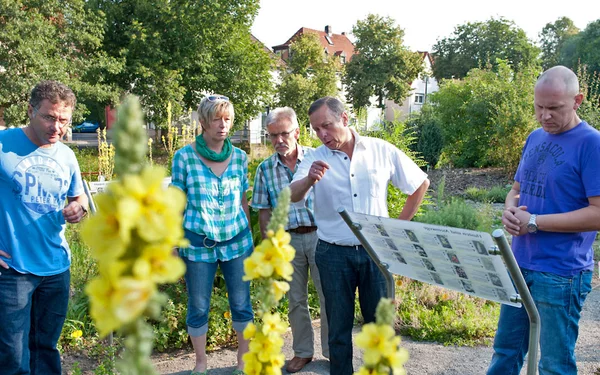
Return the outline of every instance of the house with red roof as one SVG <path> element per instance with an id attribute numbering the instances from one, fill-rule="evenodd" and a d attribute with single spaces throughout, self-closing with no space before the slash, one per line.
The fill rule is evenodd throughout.
<path id="1" fill-rule="evenodd" d="M 338 34 L 334 34 L 330 25 L 324 27 L 324 31 L 303 27 L 302 27 L 291 36 L 285 43 L 272 47 L 274 53 L 281 57 L 285 61 L 289 61 L 290 44 L 305 33 L 316 34 L 325 50 L 325 53 L 331 56 L 337 56 L 343 64 L 350 61 L 352 57 L 355 53 L 353 44 L 348 37 L 345 32 Z"/>

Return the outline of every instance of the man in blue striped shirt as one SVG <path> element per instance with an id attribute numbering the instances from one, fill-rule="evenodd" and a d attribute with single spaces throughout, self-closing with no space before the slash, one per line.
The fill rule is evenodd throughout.
<path id="1" fill-rule="evenodd" d="M 309 271 L 319 295 L 321 316 L 321 342 L 323 355 L 329 358 L 328 341 L 328 327 L 318 269 L 315 262 L 315 249 L 318 240 L 313 212 L 313 197 L 309 194 L 303 207 L 290 206 L 288 227 L 286 229 L 291 235 L 291 245 L 296 249 L 296 256 L 292 263 L 294 268 L 293 279 L 290 283 L 289 300 L 289 319 L 292 331 L 294 356 L 285 369 L 291 373 L 299 371 L 312 360 L 314 353 L 314 338 L 308 306 L 308 294 L 307 287 Z M 256 173 L 251 206 L 259 210 L 259 220 L 261 232 L 264 238 L 267 225 L 271 216 L 271 211 L 276 205 L 279 192 L 289 185 L 298 166 L 302 161 L 306 153 L 312 150 L 297 143 L 300 131 L 296 115 L 292 108 L 284 107 L 271 111 L 267 118 L 268 135 L 276 152 L 260 164 Z"/>

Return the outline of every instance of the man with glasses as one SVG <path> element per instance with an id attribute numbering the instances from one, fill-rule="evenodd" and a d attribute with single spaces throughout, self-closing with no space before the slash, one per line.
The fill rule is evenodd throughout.
<path id="1" fill-rule="evenodd" d="M 315 215 L 319 238 L 315 254 L 315 258 L 321 277 L 329 327 L 330 371 L 332 375 L 352 375 L 352 332 L 356 289 L 358 289 L 361 310 L 365 323 L 374 322 L 376 307 L 380 299 L 386 296 L 386 283 L 382 274 L 353 233 L 338 213 L 339 207 L 358 213 L 388 217 L 387 189 L 390 182 L 408 196 L 398 219 L 411 220 L 418 210 L 429 184 L 426 174 L 404 153 L 391 144 L 383 140 L 361 136 L 348 127 L 349 118 L 343 103 L 335 97 L 325 97 L 315 101 L 310 107 L 308 113 L 312 127 L 323 144 L 312 152 L 300 166 L 290 186 L 292 192 L 291 201 L 302 202 L 309 192 L 314 192 Z"/>
<path id="2" fill-rule="evenodd" d="M 289 219 L 287 230 L 291 236 L 291 244 L 296 250 L 295 258 L 292 263 L 294 271 L 288 295 L 289 301 L 289 319 L 292 331 L 294 356 L 285 369 L 291 373 L 299 371 L 312 360 L 314 353 L 314 336 L 308 306 L 308 275 L 311 275 L 320 299 L 321 321 L 321 342 L 323 356 L 329 358 L 328 341 L 328 326 L 325 311 L 325 305 L 318 271 L 315 261 L 315 251 L 317 240 L 316 229 L 313 211 L 313 197 L 309 195 L 303 207 L 290 206 Z M 261 232 L 264 238 L 271 211 L 276 205 L 279 192 L 291 182 L 294 174 L 310 148 L 301 146 L 297 142 L 300 132 L 296 114 L 292 108 L 282 107 L 270 112 L 267 118 L 267 130 L 272 144 L 276 152 L 260 164 L 256 173 L 251 206 L 259 210 L 259 222 Z"/>
<path id="3" fill-rule="evenodd" d="M 74 223 L 81 221 L 86 214 L 88 201 L 83 189 L 79 166 L 73 151 L 58 141 L 70 123 L 76 100 L 72 91 L 66 86 L 54 81 L 42 81 L 32 90 L 28 108 L 29 125 L 23 128 L 15 128 L 0 132 L 0 318 L 0 361 L 3 374 L 61 374 L 60 354 L 56 347 L 66 315 L 69 295 L 71 253 L 65 235 L 65 222 Z"/>

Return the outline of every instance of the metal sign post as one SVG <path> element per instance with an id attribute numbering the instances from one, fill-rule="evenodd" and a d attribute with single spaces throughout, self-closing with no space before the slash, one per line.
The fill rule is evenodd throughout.
<path id="1" fill-rule="evenodd" d="M 395 283 L 392 275 L 389 271 L 386 263 L 381 262 L 375 251 L 370 244 L 363 235 L 361 231 L 361 225 L 358 223 L 354 223 L 347 212 L 343 209 L 338 211 L 338 212 L 346 223 L 351 229 L 352 231 L 359 240 L 371 258 L 375 263 L 382 273 L 386 281 L 387 289 L 387 297 L 393 301 L 395 301 Z"/>
<path id="2" fill-rule="evenodd" d="M 535 375 L 537 372 L 537 359 L 540 334 L 540 317 L 532 297 L 511 249 L 509 245 L 503 230 L 497 229 L 491 234 L 495 240 L 516 288 L 519 293 L 518 300 L 514 302 L 521 302 L 525 308 L 529 318 L 530 323 L 529 338 L 529 347 L 528 351 L 527 372 L 528 375 Z"/>

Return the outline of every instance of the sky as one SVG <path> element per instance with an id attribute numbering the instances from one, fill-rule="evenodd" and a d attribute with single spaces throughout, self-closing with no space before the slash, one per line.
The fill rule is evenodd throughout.
<path id="1" fill-rule="evenodd" d="M 329 24 L 336 35 L 342 32 L 350 33 L 357 20 L 364 20 L 369 13 L 392 17 L 404 31 L 404 44 L 412 50 L 430 51 L 437 40 L 450 37 L 456 26 L 470 22 L 479 22 L 501 17 L 514 21 L 516 25 L 525 31 L 530 40 L 537 42 L 539 33 L 547 23 L 551 23 L 564 16 L 570 18 L 579 29 L 583 30 L 587 24 L 600 18 L 600 0 L 573 0 L 569 1 L 553 0 L 416 0 L 409 1 L 393 0 L 260 0 L 260 10 L 251 29 L 253 35 L 270 48 L 284 43 L 301 27 L 323 30 Z M 566 5 L 554 6 L 561 3 Z M 349 39 L 354 40 L 351 34 Z"/>

